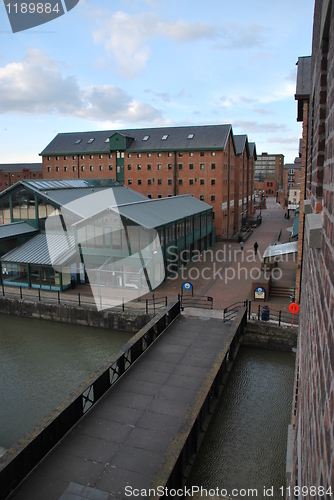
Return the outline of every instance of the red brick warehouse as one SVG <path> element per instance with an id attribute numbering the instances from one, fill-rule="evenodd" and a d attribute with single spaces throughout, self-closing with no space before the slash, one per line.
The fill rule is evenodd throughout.
<path id="1" fill-rule="evenodd" d="M 43 162 L 43 179 L 80 178 L 112 178 L 151 198 L 159 198 L 185 194 L 190 194 L 214 207 L 214 223 L 218 239 L 229 238 L 241 227 L 244 217 L 252 214 L 254 210 L 254 168 L 256 156 L 255 143 L 249 143 L 246 135 L 234 137 L 231 124 L 223 125 L 174 127 L 63 133 L 58 134 L 42 152 Z"/>

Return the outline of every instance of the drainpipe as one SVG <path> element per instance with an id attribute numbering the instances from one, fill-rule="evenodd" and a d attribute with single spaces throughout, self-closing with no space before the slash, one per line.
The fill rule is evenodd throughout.
<path id="1" fill-rule="evenodd" d="M 174 151 L 174 196 L 178 195 L 177 194 L 177 183 L 178 179 L 177 164 L 177 153 L 178 152 Z"/>
<path id="2" fill-rule="evenodd" d="M 230 210 L 230 140 L 231 138 L 229 136 L 228 145 L 228 197 L 227 216 L 227 239 L 230 235 L 229 234 L 229 228 Z"/>

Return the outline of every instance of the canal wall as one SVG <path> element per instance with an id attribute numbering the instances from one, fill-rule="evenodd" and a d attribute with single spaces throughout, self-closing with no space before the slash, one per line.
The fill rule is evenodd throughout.
<path id="1" fill-rule="evenodd" d="M 243 345 L 248 346 L 269 349 L 289 351 L 296 349 L 297 345 L 298 329 L 297 327 L 285 326 L 278 326 L 269 322 L 247 320 L 247 327 L 242 341 Z"/>
<path id="2" fill-rule="evenodd" d="M 78 325 L 83 326 L 88 326 L 132 332 L 137 332 L 141 329 L 152 319 L 152 315 L 147 314 L 140 310 L 136 310 L 132 312 L 105 310 L 100 311 L 92 309 L 55 304 L 50 304 L 43 302 L 35 302 L 24 300 L 0 297 L 0 313 L 32 318 Z"/>

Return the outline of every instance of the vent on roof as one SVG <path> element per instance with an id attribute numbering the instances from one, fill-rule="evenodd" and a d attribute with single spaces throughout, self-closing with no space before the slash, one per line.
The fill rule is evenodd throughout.
<path id="1" fill-rule="evenodd" d="M 83 139 L 77 139 L 75 142 L 75 144 L 79 144 L 82 140 Z"/>
<path id="2" fill-rule="evenodd" d="M 142 140 L 145 141 L 147 141 L 148 140 L 150 136 L 149 135 L 145 135 Z"/>
<path id="3" fill-rule="evenodd" d="M 162 136 L 161 140 L 166 140 L 168 138 L 168 134 L 166 134 Z"/>
<path id="4" fill-rule="evenodd" d="M 88 140 L 87 143 L 90 144 L 96 139 L 94 138 L 92 138 Z"/>
<path id="5" fill-rule="evenodd" d="M 194 134 L 189 134 L 188 137 L 188 139 L 193 139 L 194 138 Z"/>
<path id="6" fill-rule="evenodd" d="M 105 141 L 105 143 L 108 143 L 109 141 L 109 136 Z"/>

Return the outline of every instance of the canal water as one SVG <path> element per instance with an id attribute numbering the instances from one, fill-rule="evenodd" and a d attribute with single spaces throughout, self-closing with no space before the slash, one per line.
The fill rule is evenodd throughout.
<path id="1" fill-rule="evenodd" d="M 257 498 L 283 499 L 280 488 L 286 486 L 285 468 L 286 464 L 287 432 L 288 426 L 291 421 L 291 410 L 293 391 L 295 357 L 294 353 L 265 350 L 241 346 L 227 383 L 224 389 L 189 476 L 187 486 L 195 486 L 212 489 L 226 490 L 230 496 L 233 489 L 241 491 L 237 498 L 250 498 L 255 496 L 249 489 L 257 489 Z M 270 495 L 263 495 L 264 487 L 269 491 Z"/>
<path id="2" fill-rule="evenodd" d="M 89 377 L 129 340 L 133 334 L 125 332 L 79 326 L 0 314 L 0 446 L 8 449 L 60 403 L 85 380 Z"/>

